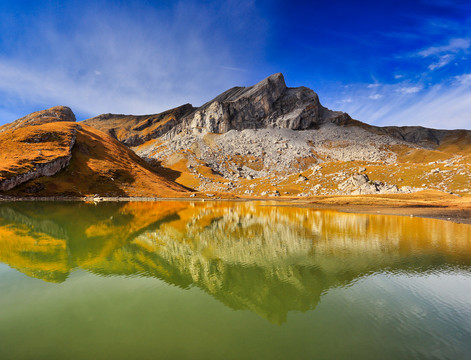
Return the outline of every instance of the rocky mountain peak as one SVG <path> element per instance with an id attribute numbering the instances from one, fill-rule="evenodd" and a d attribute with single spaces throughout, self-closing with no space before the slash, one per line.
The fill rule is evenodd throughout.
<path id="1" fill-rule="evenodd" d="M 287 128 L 295 130 L 314 128 L 327 121 L 335 122 L 338 117 L 351 118 L 346 114 L 339 112 L 333 112 L 325 108 L 320 104 L 318 96 L 314 91 L 305 87 L 291 88 L 287 87 L 282 73 L 276 73 L 250 87 L 237 87 L 229 90 L 197 109 L 183 125 L 183 131 L 185 126 L 194 132 L 224 133 L 230 130 L 236 130 L 270 128 Z"/>

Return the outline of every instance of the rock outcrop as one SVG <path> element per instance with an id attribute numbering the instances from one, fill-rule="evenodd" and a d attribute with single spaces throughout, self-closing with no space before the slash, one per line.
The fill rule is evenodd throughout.
<path id="1" fill-rule="evenodd" d="M 170 138 L 181 132 L 225 133 L 231 130 L 258 129 L 269 128 L 300 130 L 316 128 L 322 124 L 329 122 L 342 125 L 348 123 L 351 119 L 349 115 L 342 112 L 329 110 L 321 105 L 317 94 L 312 90 L 305 87 L 293 88 L 287 88 L 282 73 L 277 73 L 250 87 L 235 87 L 230 89 L 198 108 L 194 108 L 189 104 L 158 114 L 141 116 L 104 114 L 84 121 L 84 123 L 105 132 L 129 146 L 137 146 L 149 140 L 167 134 L 166 138 Z"/>
<path id="2" fill-rule="evenodd" d="M 69 165 L 72 155 L 71 151 L 76 141 L 76 132 L 80 125 L 72 124 L 56 127 L 51 123 L 74 123 L 76 119 L 74 114 L 70 108 L 65 106 L 58 106 L 45 110 L 35 112 L 10 123 L 0 127 L 0 144 L 5 150 L 0 159 L 0 191 L 6 191 L 28 181 L 44 176 L 53 176 Z"/>
<path id="3" fill-rule="evenodd" d="M 109 134 L 128 146 L 137 146 L 149 140 L 161 137 L 165 140 L 171 139 L 179 133 L 226 133 L 231 130 L 260 129 L 272 128 L 297 130 L 316 129 L 324 124 L 333 124 L 345 127 L 360 127 L 370 132 L 403 141 L 411 144 L 435 148 L 451 137 L 461 136 L 463 131 L 465 137 L 471 137 L 471 131 L 461 130 L 439 130 L 413 126 L 397 127 L 393 126 L 383 127 L 372 126 L 353 119 L 346 113 L 327 109 L 321 105 L 318 95 L 311 89 L 304 87 L 290 88 L 286 86 L 282 73 L 277 73 L 250 87 L 233 87 L 198 108 L 188 104 L 158 114 L 141 116 L 105 114 L 83 121 L 84 123 Z"/>
<path id="4" fill-rule="evenodd" d="M 51 176 L 56 174 L 68 166 L 70 161 L 72 157 L 71 152 L 69 155 L 58 157 L 51 161 L 42 163 L 34 164 L 34 168 L 24 173 L 12 176 L 0 181 L 0 190 L 5 191 L 9 190 L 21 184 L 31 180 L 36 179 L 42 176 Z M 72 148 L 75 142 L 75 133 L 70 145 L 70 149 Z M 27 192 L 36 192 L 33 187 Z M 41 190 L 41 187 L 35 188 Z"/>
<path id="5" fill-rule="evenodd" d="M 75 115 L 69 107 L 63 106 L 57 106 L 48 109 L 32 113 L 26 116 L 16 120 L 8 124 L 4 125 L 0 127 L 0 133 L 9 130 L 13 130 L 24 127 L 44 124 L 54 122 L 75 122 L 76 120 Z"/>
<path id="6" fill-rule="evenodd" d="M 376 194 L 381 194 L 396 193 L 400 192 L 399 188 L 395 185 L 389 185 L 382 182 L 376 181 L 371 181 L 367 174 L 357 174 L 353 175 L 343 182 L 339 184 L 338 188 L 343 192 L 349 194 L 353 195 Z"/>
<path id="7" fill-rule="evenodd" d="M 287 88 L 282 73 L 277 73 L 250 87 L 235 87 L 225 92 L 199 108 L 182 122 L 179 130 L 201 131 L 211 133 L 225 133 L 230 130 L 258 129 L 269 128 L 285 128 L 295 130 L 303 130 L 317 127 L 326 122 L 341 122 L 350 118 L 347 114 L 340 112 L 335 112 L 325 108 L 320 104 L 318 96 L 314 91 L 305 87 L 293 88 Z"/>

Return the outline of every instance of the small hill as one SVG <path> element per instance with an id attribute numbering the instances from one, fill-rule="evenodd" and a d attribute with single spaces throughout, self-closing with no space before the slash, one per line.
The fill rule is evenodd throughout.
<path id="1" fill-rule="evenodd" d="M 23 127 L 44 124 L 54 122 L 75 122 L 76 120 L 75 115 L 69 107 L 63 106 L 57 106 L 49 109 L 36 112 L 32 113 L 17 120 L 11 123 L 0 126 L 0 133 L 8 130 L 14 130 Z"/>
<path id="2" fill-rule="evenodd" d="M 96 129 L 69 121 L 75 118 L 72 112 L 66 119 L 62 115 L 68 112 L 68 108 L 60 107 L 34 113 L 5 126 L 0 135 L 0 147 L 7 150 L 0 153 L 0 188 L 4 195 L 25 196 L 83 196 L 96 194 L 110 196 L 141 196 L 174 197 L 183 196 L 188 190 L 158 174 L 143 160 L 122 144 L 108 135 Z"/>

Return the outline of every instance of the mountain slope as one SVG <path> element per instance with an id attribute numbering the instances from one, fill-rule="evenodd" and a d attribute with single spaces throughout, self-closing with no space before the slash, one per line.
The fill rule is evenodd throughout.
<path id="1" fill-rule="evenodd" d="M 135 116 L 131 115 L 104 114 L 84 121 L 82 123 L 100 130 L 106 133 L 128 146 L 135 146 L 154 138 L 161 136 L 179 124 L 182 118 L 192 112 L 194 109 L 190 104 L 186 104 L 177 108 L 169 110 L 159 114 Z"/>

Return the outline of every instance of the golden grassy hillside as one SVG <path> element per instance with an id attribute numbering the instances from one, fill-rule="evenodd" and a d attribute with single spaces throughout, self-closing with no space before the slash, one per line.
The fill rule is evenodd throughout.
<path id="1" fill-rule="evenodd" d="M 75 122 L 75 115 L 68 107 L 60 106 L 33 113 L 0 128 L 0 191 L 1 195 L 22 196 L 83 196 L 97 194 L 107 196 L 138 196 L 177 197 L 187 193 L 186 189 L 154 171 L 148 164 L 119 142 L 103 132 Z"/>
<path id="2" fill-rule="evenodd" d="M 7 130 L 0 133 L 0 144 L 1 148 L 0 157 L 0 181 L 34 170 L 38 165 L 50 163 L 57 159 L 70 156 L 70 150 L 75 140 L 75 135 L 77 124 L 70 122 L 61 122 L 59 123 L 46 123 L 41 125 L 21 127 L 11 130 Z"/>
<path id="3" fill-rule="evenodd" d="M 76 143 L 72 150 L 72 158 L 68 166 L 56 175 L 49 177 L 42 177 L 28 182 L 6 192 L 7 195 L 26 196 L 30 194 L 32 189 L 40 189 L 33 194 L 37 196 L 84 196 L 98 194 L 104 196 L 140 196 L 173 197 L 182 196 L 187 193 L 186 189 L 158 174 L 144 161 L 123 145 L 103 132 L 84 125 L 79 127 L 76 134 Z M 53 123 L 46 126 L 58 132 L 74 128 L 76 123 Z M 28 143 L 18 143 L 24 148 L 18 149 L 18 153 L 23 153 L 26 157 L 18 157 L 17 161 L 27 163 L 29 154 L 32 150 Z M 36 133 L 40 133 L 45 125 L 32 127 Z M 50 142 L 50 147 L 54 148 L 55 144 Z M 25 128 L 24 131 L 30 130 L 30 128 Z"/>

